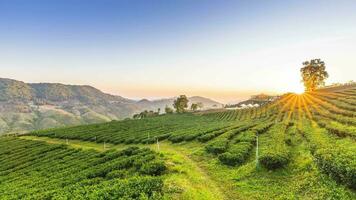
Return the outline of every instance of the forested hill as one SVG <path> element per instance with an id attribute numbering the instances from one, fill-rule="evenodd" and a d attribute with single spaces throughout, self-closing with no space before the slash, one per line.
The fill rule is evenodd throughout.
<path id="1" fill-rule="evenodd" d="M 120 96 L 107 94 L 91 86 L 83 85 L 67 85 L 56 83 L 23 83 L 25 82 L 10 79 L 0 78 L 0 133 L 11 132 L 17 132 L 54 127 L 102 122 L 130 117 L 134 114 L 146 110 L 156 110 L 160 107 L 162 111 L 166 105 L 172 106 L 173 98 L 152 101 L 146 100 L 137 101 L 126 98 Z M 189 99 L 192 102 L 202 102 L 206 108 L 214 106 L 220 106 L 221 104 L 206 98 L 200 97 L 193 97 Z"/>
<path id="2" fill-rule="evenodd" d="M 58 83 L 25 83 L 20 81 L 9 79 L 0 78 L 0 100 L 3 101 L 15 100 L 20 101 L 33 101 L 38 102 L 42 101 L 47 102 L 74 101 L 84 102 L 89 103 L 97 103 L 101 101 L 117 101 L 129 103 L 134 101 L 125 98 L 104 93 L 97 89 L 93 87 L 85 85 L 81 86 L 77 85 L 66 85 Z"/>

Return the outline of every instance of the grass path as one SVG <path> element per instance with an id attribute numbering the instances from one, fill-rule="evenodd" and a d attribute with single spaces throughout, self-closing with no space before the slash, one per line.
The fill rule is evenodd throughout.
<path id="1" fill-rule="evenodd" d="M 169 172 L 165 177 L 165 193 L 167 193 L 168 199 L 196 200 L 200 199 L 213 200 L 222 200 L 229 199 L 226 195 L 222 188 L 224 184 L 220 183 L 216 179 L 212 179 L 201 165 L 201 163 L 194 160 L 191 155 L 195 152 L 201 150 L 202 146 L 192 143 L 181 145 L 183 144 L 176 145 L 166 142 L 161 142 L 159 146 L 159 153 L 163 154 L 167 164 Z M 118 149 L 118 150 L 132 146 L 148 147 L 157 152 L 158 148 L 156 144 L 148 145 L 121 145 L 105 144 L 105 150 L 103 143 L 98 143 L 75 140 L 68 140 L 43 137 L 29 136 L 23 136 L 20 138 L 24 139 L 42 141 L 55 144 L 65 144 L 68 142 L 69 147 L 87 149 L 94 149 L 98 151 L 103 151 L 111 149 Z"/>

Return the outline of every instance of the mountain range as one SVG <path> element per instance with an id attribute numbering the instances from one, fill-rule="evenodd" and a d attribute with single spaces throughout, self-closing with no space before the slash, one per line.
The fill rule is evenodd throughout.
<path id="1" fill-rule="evenodd" d="M 153 100 L 142 99 L 138 101 L 116 95 L 107 94 L 91 86 L 85 85 L 68 85 L 57 83 L 26 83 L 12 79 L 0 78 L 0 134 L 7 133 L 22 132 L 32 130 L 74 125 L 104 122 L 114 120 L 119 120 L 132 117 L 133 114 L 141 112 L 145 110 L 157 110 L 159 107 L 162 112 L 166 106 L 172 107 L 174 97 L 165 99 Z M 199 96 L 189 97 L 189 103 L 203 103 L 205 109 L 217 107 L 222 107 L 221 103 Z"/>

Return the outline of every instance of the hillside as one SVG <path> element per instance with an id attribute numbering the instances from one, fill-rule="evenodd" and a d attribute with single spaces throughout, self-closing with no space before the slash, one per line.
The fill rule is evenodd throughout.
<path id="1" fill-rule="evenodd" d="M 10 79 L 0 78 L 0 134 L 11 132 L 19 132 L 63 126 L 96 123 L 124 119 L 144 110 L 156 110 L 160 107 L 162 111 L 166 105 L 171 106 L 174 98 L 150 101 L 146 100 L 137 101 L 115 95 L 106 94 L 95 88 L 90 86 L 67 85 L 55 83 L 34 83 L 30 84 Z M 203 102 L 206 108 L 212 107 L 214 105 L 221 105 L 219 103 L 203 97 L 191 97 L 190 102 Z"/>
<path id="2" fill-rule="evenodd" d="M 356 131 L 356 87 L 351 86 L 337 91 L 320 91 L 299 95 L 290 93 L 282 96 L 279 100 L 261 107 L 239 110 L 164 115 L 138 120 L 129 120 L 64 128 L 36 131 L 20 137 L 4 137 L 0 139 L 3 145 L 8 146 L 0 149 L 0 155 L 12 154 L 0 160 L 0 180 L 12 180 L 0 185 L 0 191 L 6 191 L 6 198 L 16 199 L 21 195 L 34 198 L 44 194 L 47 198 L 58 197 L 65 198 L 73 195 L 68 192 L 76 185 L 68 180 L 69 186 L 60 194 L 54 189 L 33 185 L 33 189 L 28 192 L 22 179 L 11 178 L 18 174 L 25 174 L 32 177 L 39 173 L 43 173 L 36 163 L 41 160 L 41 152 L 34 149 L 30 156 L 36 157 L 19 161 L 24 166 L 12 169 L 13 156 L 20 156 L 26 147 L 41 145 L 48 149 L 57 148 L 56 144 L 63 144 L 61 153 L 53 153 L 57 156 L 49 160 L 54 163 L 62 163 L 62 154 L 66 154 L 67 149 L 92 149 L 90 154 L 100 151 L 107 152 L 119 152 L 129 147 L 149 148 L 160 154 L 165 167 L 156 163 L 154 169 L 164 173 L 157 176 L 163 181 L 159 184 L 153 183 L 141 194 L 150 199 L 305 199 L 355 199 L 356 171 L 356 147 L 355 143 Z M 109 186 L 110 181 L 129 183 L 133 174 L 143 179 L 147 175 L 140 174 L 141 164 L 125 173 L 126 167 L 120 168 L 121 164 L 100 164 L 109 159 L 96 162 L 92 159 L 95 164 L 95 168 L 73 176 L 70 180 L 79 180 L 87 199 L 95 199 L 98 188 L 108 187 L 105 191 L 109 198 L 117 198 L 122 192 L 122 188 Z M 44 183 L 46 178 L 38 175 L 35 182 Z M 135 167 L 134 161 L 121 166 Z M 57 185 L 63 184 L 65 180 L 55 179 Z M 129 195 L 137 195 L 134 190 L 127 189 Z M 32 143 L 39 140 L 45 143 Z M 159 159 L 154 156 L 147 156 L 153 159 Z M 137 192 L 142 187 L 137 186 Z"/>

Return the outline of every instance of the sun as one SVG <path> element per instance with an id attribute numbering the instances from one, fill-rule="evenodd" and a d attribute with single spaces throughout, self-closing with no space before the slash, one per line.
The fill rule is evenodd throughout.
<path id="1" fill-rule="evenodd" d="M 305 91 L 303 86 L 301 85 L 296 85 L 295 87 L 291 89 L 291 93 L 292 92 L 299 95 L 304 93 Z"/>

